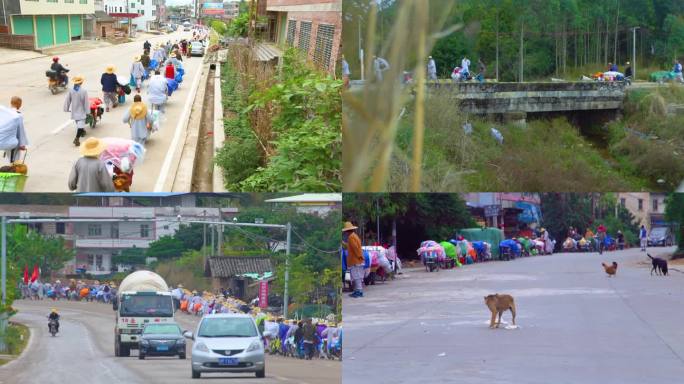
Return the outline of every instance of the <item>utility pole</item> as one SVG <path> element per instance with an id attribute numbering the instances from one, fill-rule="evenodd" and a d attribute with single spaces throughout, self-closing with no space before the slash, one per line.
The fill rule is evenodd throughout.
<path id="1" fill-rule="evenodd" d="M 286 236 L 286 259 L 285 276 L 284 287 L 283 310 L 283 318 L 286 319 L 288 318 L 288 304 L 289 286 L 288 288 L 289 282 L 289 263 L 291 243 L 291 224 L 289 221 L 286 226 L 287 235 Z"/>

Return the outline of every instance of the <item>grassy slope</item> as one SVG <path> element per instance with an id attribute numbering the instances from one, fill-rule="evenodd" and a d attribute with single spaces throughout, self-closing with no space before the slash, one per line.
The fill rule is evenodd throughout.
<path id="1" fill-rule="evenodd" d="M 467 117 L 455 110 L 451 101 L 443 95 L 432 97 L 427 101 L 423 191 L 475 191 L 518 190 L 568 191 L 661 190 L 670 190 L 684 178 L 684 135 L 682 131 L 684 116 L 667 117 L 663 109 L 666 104 L 684 104 L 684 86 L 671 86 L 657 89 L 641 90 L 630 93 L 623 120 L 609 125 L 609 153 L 614 158 L 609 161 L 603 158 L 598 150 L 564 119 L 529 122 L 525 129 L 509 123 L 505 124 L 471 119 L 474 130 L 472 135 L 465 135 L 461 127 Z M 404 191 L 408 189 L 409 159 L 411 155 L 412 123 L 413 115 L 409 112 L 400 122 L 389 187 L 393 191 Z M 504 145 L 500 145 L 490 136 L 490 127 L 497 127 L 504 136 Z M 646 139 L 627 132 L 625 127 L 651 135 L 659 139 Z M 657 183 L 662 178 L 666 183 Z"/>

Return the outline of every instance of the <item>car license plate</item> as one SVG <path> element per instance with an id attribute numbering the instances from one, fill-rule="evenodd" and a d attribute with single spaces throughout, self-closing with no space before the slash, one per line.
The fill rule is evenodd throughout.
<path id="1" fill-rule="evenodd" d="M 160 345 L 156 347 L 157 351 L 168 351 L 169 349 L 169 347 L 165 345 Z"/>
<path id="2" fill-rule="evenodd" d="M 219 365 L 224 365 L 233 366 L 238 365 L 238 359 L 236 358 L 219 358 Z"/>

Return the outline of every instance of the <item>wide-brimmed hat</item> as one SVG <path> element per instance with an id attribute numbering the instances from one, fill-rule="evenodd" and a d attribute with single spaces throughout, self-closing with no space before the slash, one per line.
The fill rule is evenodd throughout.
<path id="1" fill-rule="evenodd" d="M 344 223 L 344 228 L 343 226 L 342 232 L 353 230 L 357 229 L 358 227 L 353 225 L 350 221 Z"/>
<path id="2" fill-rule="evenodd" d="M 184 288 L 183 284 L 178 284 L 177 287 L 180 288 Z"/>
<path id="3" fill-rule="evenodd" d="M 140 55 L 136 55 L 134 58 L 135 63 L 136 62 L 140 61 Z"/>
<path id="4" fill-rule="evenodd" d="M 94 137 L 89 137 L 80 147 L 80 151 L 83 156 L 90 157 L 97 157 L 102 153 L 105 148 L 104 142 Z"/>
<path id="5" fill-rule="evenodd" d="M 72 81 L 73 81 L 74 84 L 82 84 L 84 82 L 84 78 L 81 76 L 75 76 Z"/>
<path id="6" fill-rule="evenodd" d="M 115 67 L 112 65 L 108 65 L 110 66 L 107 66 L 105 71 L 107 74 L 111 74 L 115 71 Z"/>

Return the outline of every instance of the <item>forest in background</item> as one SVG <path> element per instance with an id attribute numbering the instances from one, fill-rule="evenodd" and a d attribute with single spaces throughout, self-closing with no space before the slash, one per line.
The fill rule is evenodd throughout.
<path id="1" fill-rule="evenodd" d="M 551 76 L 573 76 L 605 68 L 609 62 L 619 64 L 622 71 L 627 61 L 632 61 L 633 37 L 636 37 L 637 72 L 640 78 L 645 77 L 651 70 L 671 68 L 673 60 L 684 56 L 684 0 L 488 0 L 431 0 L 429 6 L 430 19 L 433 25 L 444 25 L 443 29 L 433 31 L 434 46 L 430 52 L 437 64 L 438 76 L 445 77 L 466 54 L 474 64 L 481 57 L 487 66 L 487 77 L 507 81 L 531 80 Z M 345 0 L 343 4 L 345 55 L 352 68 L 352 78 L 360 78 L 359 45 L 366 46 L 370 0 Z M 402 0 L 380 0 L 374 40 L 378 48 L 389 38 Z M 418 58 L 412 57 L 408 62 L 413 62 Z M 634 36 L 631 30 L 638 27 Z"/>

